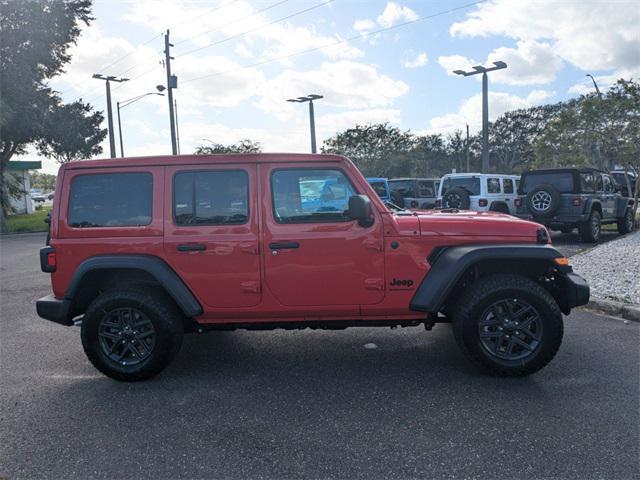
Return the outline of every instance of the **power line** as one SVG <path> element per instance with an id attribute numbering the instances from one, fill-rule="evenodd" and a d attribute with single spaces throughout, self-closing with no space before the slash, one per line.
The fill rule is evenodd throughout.
<path id="1" fill-rule="evenodd" d="M 280 22 L 300 15 L 331 3 L 336 0 L 328 0 L 323 2 L 302 10 L 298 11 L 265 24 L 225 38 L 207 45 L 190 50 L 179 55 L 177 58 L 191 54 L 210 47 L 214 46 L 259 30 Z"/>
<path id="2" fill-rule="evenodd" d="M 182 84 L 213 77 L 221 76 L 248 68 L 252 68 L 297 56 L 307 54 L 337 45 L 347 43 L 356 40 L 399 28 L 430 19 L 457 11 L 469 8 L 486 2 L 488 0 L 481 0 L 457 7 L 401 23 L 388 27 L 382 28 L 377 30 L 356 35 L 348 38 L 305 50 L 300 51 L 247 65 L 231 69 L 224 71 L 183 80 Z"/>
<path id="3" fill-rule="evenodd" d="M 225 24 L 217 26 L 216 28 L 206 31 L 200 33 L 187 38 L 180 41 L 175 44 L 176 46 L 203 35 L 217 31 L 221 30 L 220 29 L 234 24 L 247 19 L 260 13 L 264 12 L 282 4 L 287 2 L 289 0 L 281 0 L 277 2 L 254 12 L 248 15 L 243 16 Z"/>

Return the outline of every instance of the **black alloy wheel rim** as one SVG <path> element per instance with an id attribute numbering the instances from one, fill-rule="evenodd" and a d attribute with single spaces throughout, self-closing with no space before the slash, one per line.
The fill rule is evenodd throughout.
<path id="1" fill-rule="evenodd" d="M 155 330 L 149 317 L 138 309 L 126 307 L 112 310 L 105 315 L 100 322 L 98 334 L 99 344 L 104 355 L 112 361 L 122 366 L 130 366 L 137 365 L 145 361 L 151 354 L 155 346 L 156 338 Z"/>
<path id="2" fill-rule="evenodd" d="M 478 324 L 480 342 L 486 353 L 495 358 L 506 361 L 519 361 L 524 360 L 534 355 L 541 345 L 543 331 L 542 320 L 537 310 L 523 299 L 513 298 L 498 301 L 489 306 L 482 315 Z"/>

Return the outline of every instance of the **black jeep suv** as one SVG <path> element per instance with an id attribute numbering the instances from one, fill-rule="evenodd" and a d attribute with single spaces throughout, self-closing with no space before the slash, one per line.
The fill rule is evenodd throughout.
<path id="1" fill-rule="evenodd" d="M 577 227 L 579 231 L 581 240 L 585 242 L 598 242 L 602 224 L 617 223 L 618 232 L 625 235 L 634 228 L 633 207 L 633 199 L 622 195 L 620 186 L 616 183 L 609 173 L 592 168 L 561 168 L 529 171 L 522 174 L 518 191 L 519 197 L 515 199 L 516 215 L 521 218 L 530 219 L 545 225 L 551 229 L 568 233 Z"/>

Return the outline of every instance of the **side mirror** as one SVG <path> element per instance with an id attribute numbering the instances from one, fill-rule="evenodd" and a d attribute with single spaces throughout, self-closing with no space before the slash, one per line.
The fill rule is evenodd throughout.
<path id="1" fill-rule="evenodd" d="M 358 224 L 363 227 L 368 227 L 373 224 L 371 200 L 365 195 L 355 195 L 350 197 L 349 198 L 349 203 L 348 216 L 353 219 L 358 221 Z"/>

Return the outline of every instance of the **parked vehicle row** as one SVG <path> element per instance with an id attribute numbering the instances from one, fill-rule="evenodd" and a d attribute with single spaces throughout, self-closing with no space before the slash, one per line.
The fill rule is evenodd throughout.
<path id="1" fill-rule="evenodd" d="M 616 224 L 619 232 L 625 234 L 633 230 L 635 221 L 633 216 L 634 200 L 628 189 L 634 192 L 637 179 L 636 173 L 620 171 L 605 172 L 592 168 L 561 168 L 527 171 L 520 176 L 514 175 L 470 173 L 453 173 L 444 175 L 441 179 L 411 179 L 405 178 L 388 180 L 381 178 L 372 179 L 380 185 L 384 184 L 392 203 L 404 208 L 418 210 L 434 208 L 481 211 L 490 211 L 513 215 L 545 225 L 550 229 L 567 233 L 577 229 L 583 242 L 598 242 L 602 225 Z M 435 197 L 429 196 L 432 185 L 437 193 Z"/>

